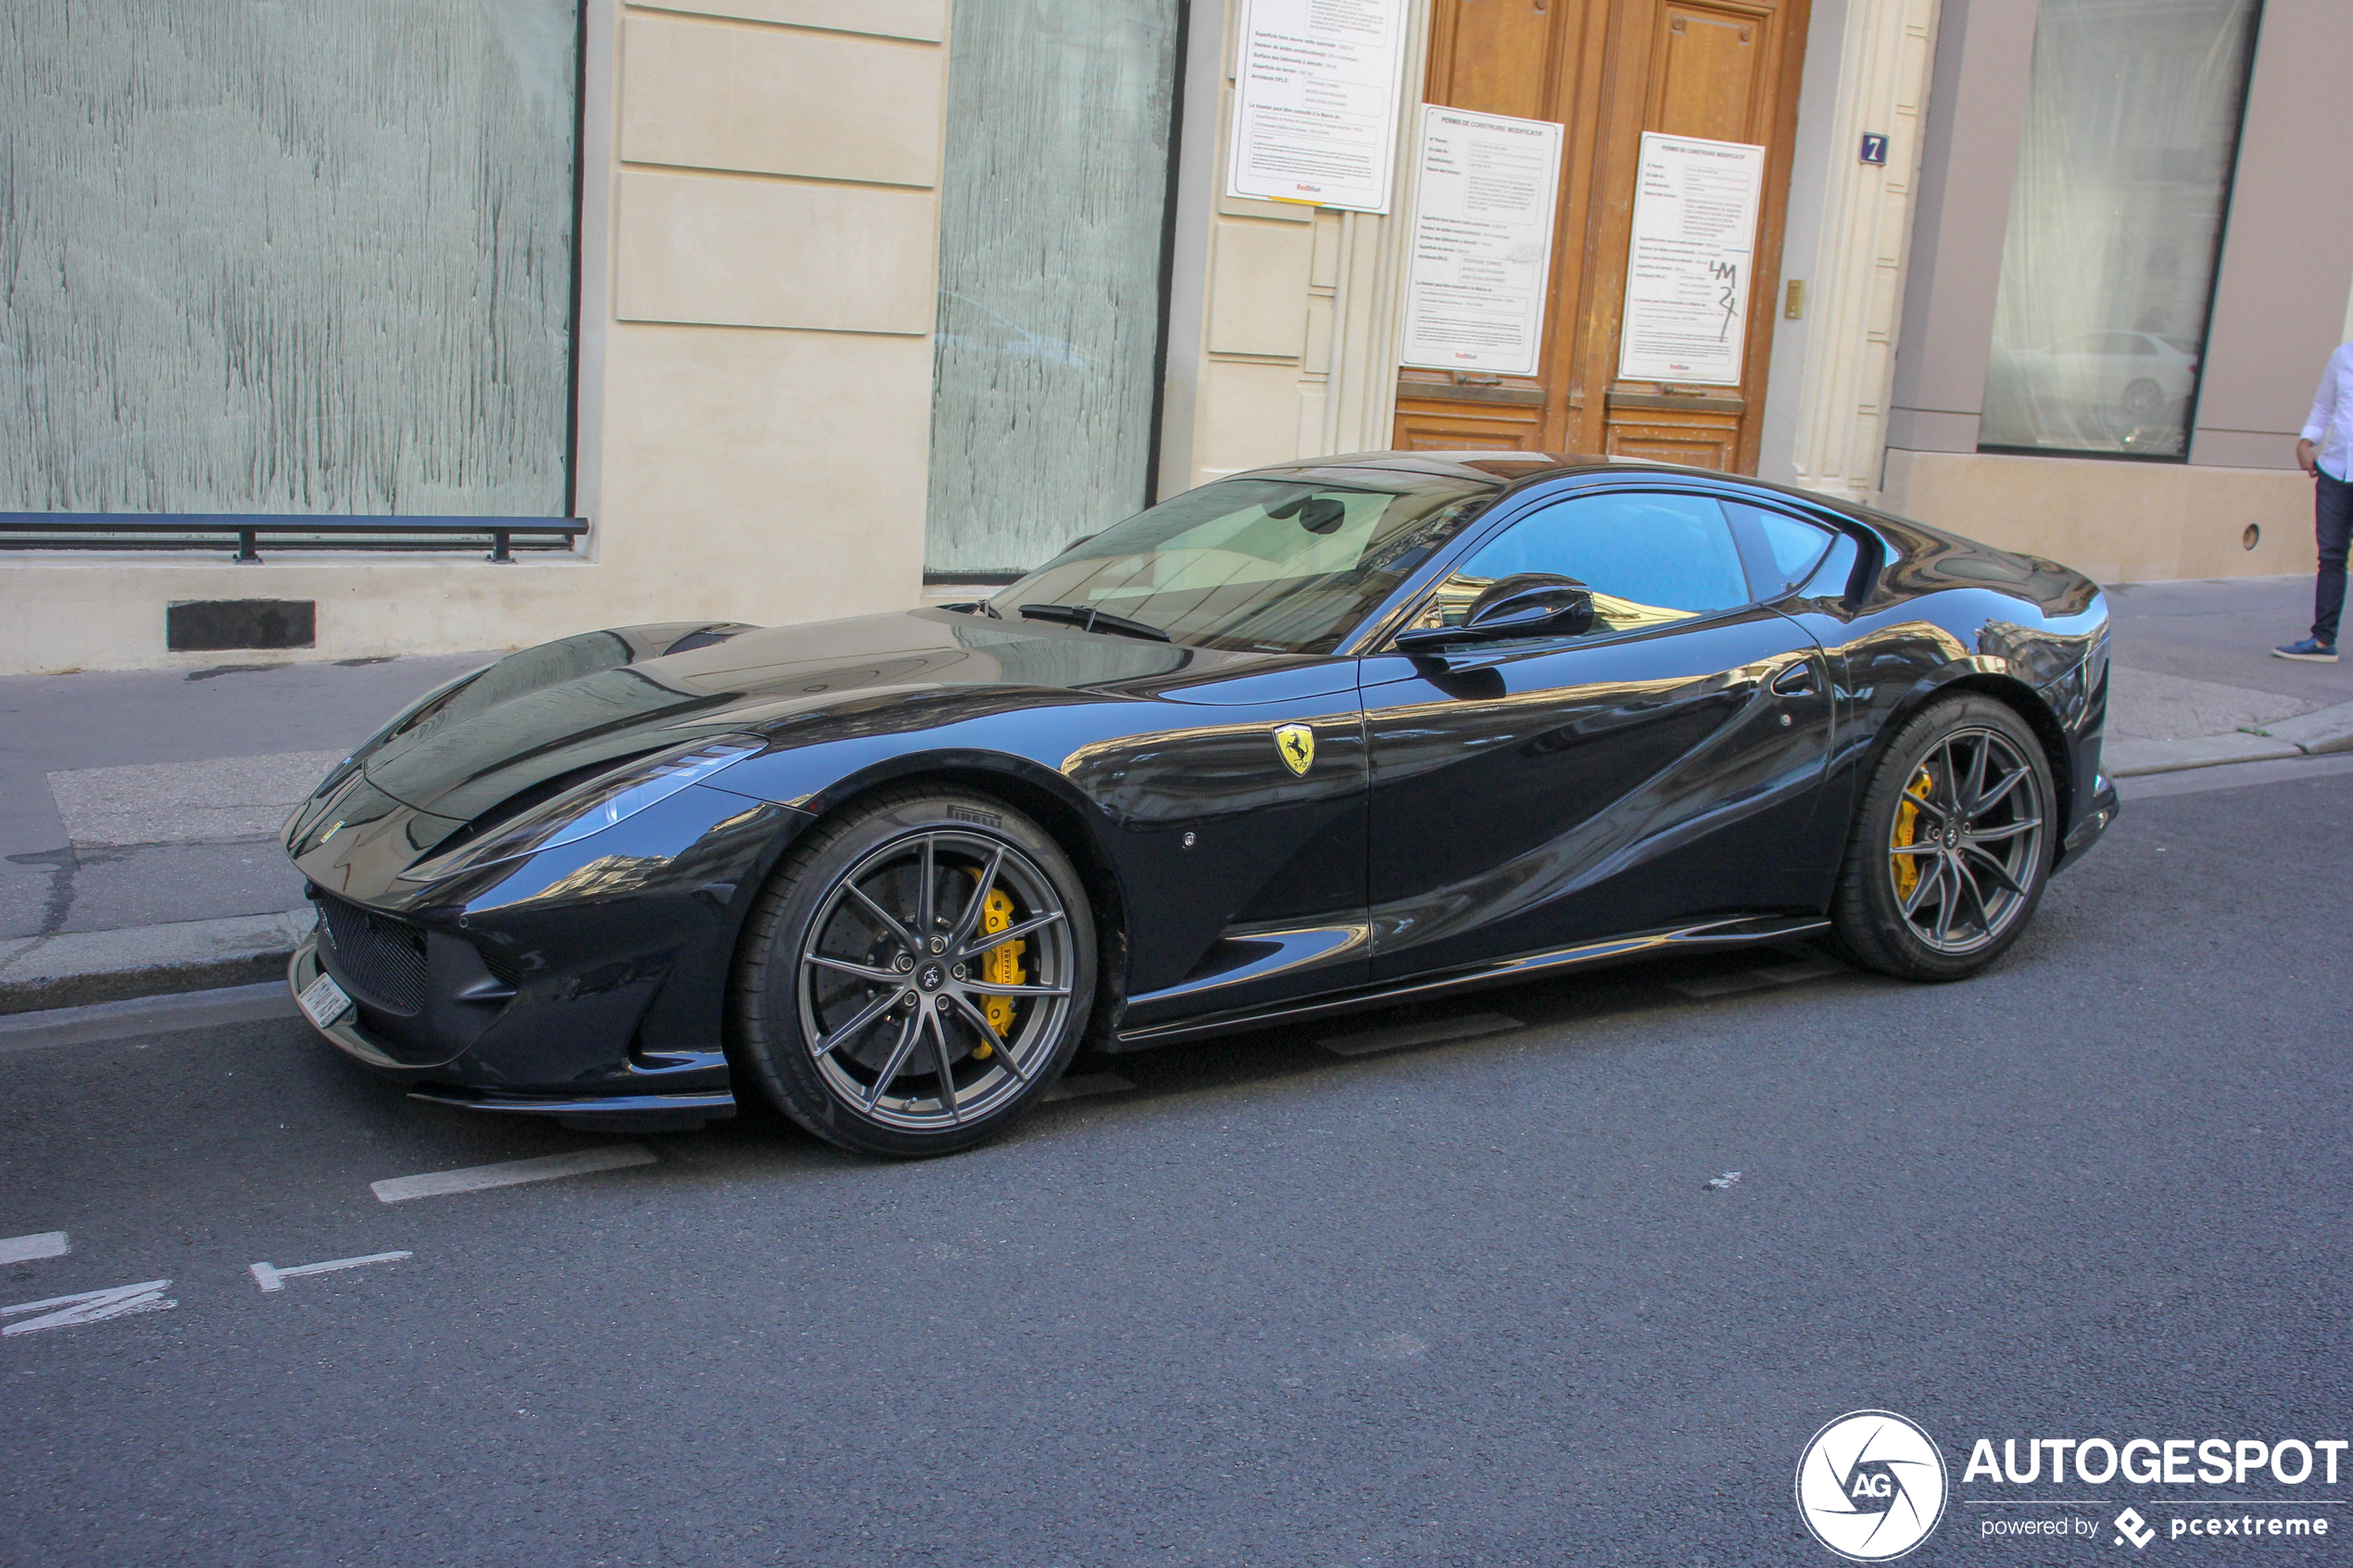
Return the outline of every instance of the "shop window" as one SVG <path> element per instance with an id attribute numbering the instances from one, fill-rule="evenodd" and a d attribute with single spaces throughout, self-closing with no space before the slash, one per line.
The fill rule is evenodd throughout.
<path id="1" fill-rule="evenodd" d="M 1148 503 L 1181 0 L 959 0 L 952 11 L 926 568 L 934 578 L 968 579 L 1022 572 Z"/>
<path id="2" fill-rule="evenodd" d="M 2164 5 L 2117 4 L 2117 0 L 2041 0 L 2023 141 L 2008 222 L 1981 430 L 1982 447 L 2175 458 L 2185 457 L 2259 0 L 2170 0 Z"/>
<path id="3" fill-rule="evenodd" d="M 0 510 L 557 516 L 566 511 L 575 212 L 573 161 L 580 0 L 429 0 L 322 6 L 235 0 L 45 0 L 0 10 Z"/>

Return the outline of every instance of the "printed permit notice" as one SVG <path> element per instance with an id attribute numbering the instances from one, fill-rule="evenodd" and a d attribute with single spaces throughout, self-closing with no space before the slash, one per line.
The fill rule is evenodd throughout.
<path id="1" fill-rule="evenodd" d="M 1406 365 L 1526 376 L 1539 373 L 1563 144 L 1563 126 L 1429 105 L 1424 107 L 1402 360 Z"/>
<path id="2" fill-rule="evenodd" d="M 1702 384 L 1740 385 L 1767 151 L 1764 146 L 1643 133 L 1620 338 L 1619 379 Z"/>
<path id="3" fill-rule="evenodd" d="M 1389 212 L 1397 138 L 1407 0 L 1248 0 L 1239 62 L 1228 194 L 1376 213 Z"/>

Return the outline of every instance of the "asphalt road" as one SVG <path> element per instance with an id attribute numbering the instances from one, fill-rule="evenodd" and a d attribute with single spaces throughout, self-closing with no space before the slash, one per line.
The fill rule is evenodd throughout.
<path id="1" fill-rule="evenodd" d="M 1904 1412 L 1941 1444 L 1954 1501 L 1913 1562 L 2339 1562 L 2353 1552 L 2353 1454 L 2338 1486 L 1994 1486 L 1960 1474 L 1974 1437 L 2353 1437 L 2346 1044 L 2353 770 L 2312 763 L 2169 778 L 2143 795 L 2094 858 L 2057 881 L 2027 940 L 1980 980 L 1936 989 L 1755 956 L 1632 971 L 1330 1027 L 1332 1032 L 1493 1012 L 1522 1026 L 1378 1054 L 1335 1056 L 1309 1034 L 1266 1035 L 1108 1063 L 1136 1087 L 1047 1106 L 1006 1143 L 926 1165 L 855 1163 L 757 1118 L 676 1136 L 612 1139 L 406 1102 L 283 1019 L 0 1052 L 0 1237 L 67 1232 L 70 1252 L 0 1266 L 0 1308 L 152 1281 L 172 1308 L 0 1336 L 0 1561 L 9 1564 L 1300 1565 L 1831 1563 L 1798 1521 L 1791 1481 L 1802 1445 L 1831 1416 L 1867 1406 Z M 636 1141 L 650 1164 L 386 1205 L 376 1180 Z M 2336 1520 L 2327 1542 L 2171 1540 L 2165 1524 L 2254 1499 Z M 1990 1517 L 2097 1518 L 2086 1538 L 1986 1539 Z M 252 1271 L 396 1251 L 413 1256 L 259 1286 Z M 2117 1544 L 2105 1521 L 2131 1502 L 2161 1531 L 2145 1550 Z"/>

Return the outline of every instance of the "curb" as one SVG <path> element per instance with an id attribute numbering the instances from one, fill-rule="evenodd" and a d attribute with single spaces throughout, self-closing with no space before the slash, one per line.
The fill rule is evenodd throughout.
<path id="1" fill-rule="evenodd" d="M 2322 755 L 2353 751 L 2353 703 L 2346 703 L 2265 725 L 2249 733 L 2296 745 L 2307 755 Z"/>
<path id="2" fill-rule="evenodd" d="M 2346 703 L 2255 728 L 2178 740 L 2110 742 L 2103 751 L 2104 771 L 2112 778 L 2125 778 L 2242 762 L 2315 757 L 2353 751 L 2353 703 Z"/>
<path id="3" fill-rule="evenodd" d="M 282 980 L 290 956 L 314 925 L 312 910 L 305 909 L 276 913 L 85 933 L 67 933 L 0 942 L 0 1016 Z"/>

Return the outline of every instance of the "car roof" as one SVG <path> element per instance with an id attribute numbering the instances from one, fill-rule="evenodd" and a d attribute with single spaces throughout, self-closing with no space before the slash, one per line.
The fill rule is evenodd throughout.
<path id="1" fill-rule="evenodd" d="M 1229 476 L 1236 478 L 1268 477 L 1354 467 L 1514 485 L 1555 474 L 1625 467 L 1625 460 L 1592 455 L 1564 455 L 1514 451 L 1467 450 L 1460 451 L 1376 451 L 1308 458 L 1265 466 Z M 1644 467 L 1676 468 L 1672 465 L 1643 463 Z"/>
<path id="2" fill-rule="evenodd" d="M 1818 512 L 1826 511 L 1865 522 L 1882 516 L 1842 498 L 1751 475 L 1644 458 L 1587 454 L 1481 450 L 1456 451 L 1377 451 L 1295 460 L 1221 476 L 1234 479 L 1279 478 L 1352 469 L 1366 469 L 1488 483 L 1508 492 L 1540 481 L 1584 473 L 1656 473 L 1666 477 L 1729 483 L 1776 495 Z"/>

